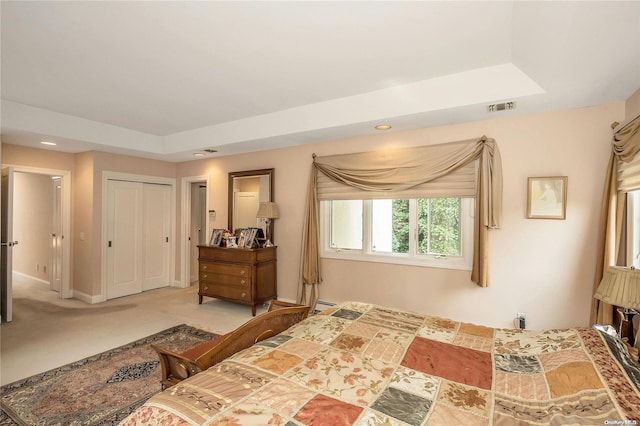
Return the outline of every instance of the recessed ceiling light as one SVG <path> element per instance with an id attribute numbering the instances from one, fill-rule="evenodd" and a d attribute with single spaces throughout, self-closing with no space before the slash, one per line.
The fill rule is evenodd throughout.
<path id="1" fill-rule="evenodd" d="M 392 128 L 392 126 L 390 125 L 378 125 L 374 127 L 376 128 L 374 129 L 379 130 L 388 130 Z"/>
<path id="2" fill-rule="evenodd" d="M 44 145 L 51 146 L 55 146 L 58 144 L 54 143 L 56 142 L 44 141 L 39 142 Z"/>
<path id="3" fill-rule="evenodd" d="M 193 153 L 194 156 L 201 157 L 205 155 L 204 153 L 200 152 L 195 152 L 197 153 Z"/>

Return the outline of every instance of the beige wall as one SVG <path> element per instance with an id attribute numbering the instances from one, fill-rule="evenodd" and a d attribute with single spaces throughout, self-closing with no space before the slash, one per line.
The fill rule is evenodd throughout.
<path id="1" fill-rule="evenodd" d="M 373 136 L 325 142 L 277 150 L 193 161 L 175 164 L 95 152 L 75 155 L 61 154 L 61 163 L 74 171 L 74 205 L 73 235 L 75 246 L 74 288 L 92 296 L 99 293 L 101 264 L 101 177 L 104 170 L 177 178 L 176 193 L 177 237 L 180 242 L 181 177 L 209 175 L 208 208 L 218 213 L 209 228 L 227 228 L 227 173 L 234 171 L 274 168 L 275 201 L 280 205 L 281 217 L 275 221 L 275 242 L 278 246 L 278 296 L 288 299 L 296 299 L 303 214 L 312 152 L 322 155 L 441 143 L 486 135 L 497 140 L 502 154 L 504 178 L 504 217 L 502 229 L 490 232 L 490 288 L 480 288 L 471 283 L 468 272 L 362 262 L 323 260 L 324 281 L 320 289 L 320 299 L 335 302 L 349 299 L 366 301 L 494 326 L 511 327 L 516 312 L 527 312 L 528 328 L 554 328 L 588 324 L 595 253 L 597 221 L 611 134 L 611 122 L 625 120 L 625 109 L 635 108 L 638 104 L 634 97 L 627 102 L 521 117 L 505 118 L 396 133 L 378 133 Z M 525 218 L 527 176 L 569 176 L 567 220 L 529 220 Z M 51 151 L 31 150 L 27 156 L 17 155 L 24 148 L 8 145 L 3 147 L 3 163 L 21 164 L 16 158 L 32 163 L 45 162 L 41 167 L 64 168 L 43 161 L 53 157 Z M 181 276 L 179 243 L 176 254 L 176 280 Z M 85 236 L 84 242 L 78 240 L 81 230 Z"/>
<path id="2" fill-rule="evenodd" d="M 50 252 L 51 236 L 53 221 L 53 209 L 52 180 L 50 176 L 37 174 L 16 172 L 14 176 L 14 207 L 13 236 L 19 243 L 13 250 L 13 270 L 25 274 L 43 281 L 49 282 L 51 257 Z"/>
<path id="3" fill-rule="evenodd" d="M 95 228 L 100 229 L 96 223 L 95 206 L 100 200 L 94 198 L 94 152 L 85 152 L 75 155 L 75 181 L 73 197 L 75 207 L 74 211 L 73 234 L 74 247 L 73 256 L 76 266 L 73 273 L 74 283 L 74 291 L 87 295 L 93 295 L 93 282 L 100 277 L 99 263 L 95 262 L 95 252 L 99 250 L 94 246 L 100 235 L 95 233 Z"/>
<path id="4" fill-rule="evenodd" d="M 564 327 L 588 324 L 593 276 L 597 222 L 611 135 L 611 123 L 625 117 L 625 103 L 521 117 L 506 118 L 397 133 L 381 133 L 374 136 L 326 142 L 279 150 L 181 163 L 177 170 L 178 177 L 205 174 L 211 175 L 208 209 L 217 210 L 216 222 L 209 224 L 216 228 L 226 227 L 227 217 L 227 172 L 275 167 L 275 200 L 280 206 L 281 217 L 275 221 L 275 241 L 278 246 L 278 294 L 280 298 L 296 299 L 300 256 L 300 240 L 307 183 L 313 154 L 326 155 L 398 147 L 441 143 L 486 135 L 497 140 L 502 156 L 504 179 L 504 217 L 502 229 L 490 232 L 490 288 L 479 288 L 469 280 L 469 272 L 352 261 L 322 260 L 324 282 L 320 288 L 320 299 L 329 301 L 358 300 L 388 305 L 492 326 L 511 327 L 516 312 L 527 312 L 528 326 L 534 328 Z M 527 176 L 568 176 L 567 220 L 529 220 L 525 218 Z"/>

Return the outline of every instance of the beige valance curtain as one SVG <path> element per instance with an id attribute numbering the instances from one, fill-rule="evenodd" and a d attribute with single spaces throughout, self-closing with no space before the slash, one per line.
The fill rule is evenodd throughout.
<path id="1" fill-rule="evenodd" d="M 444 144 L 394 150 L 367 152 L 314 158 L 308 188 L 301 261 L 301 281 L 298 301 L 314 305 L 318 295 L 317 286 L 321 281 L 319 235 L 319 192 L 322 199 L 336 199 L 395 198 L 395 193 L 402 193 L 403 198 L 418 194 L 434 196 L 445 191 L 452 196 L 476 196 L 473 267 L 470 279 L 481 286 L 488 286 L 487 259 L 487 229 L 500 227 L 502 207 L 502 172 L 500 155 L 496 141 L 484 137 Z M 311 286 L 311 295 L 306 295 L 307 285 Z M 468 179 L 471 172 L 474 179 Z"/>
<path id="2" fill-rule="evenodd" d="M 640 117 L 637 117 L 613 135 L 612 148 L 607 170 L 599 225 L 599 236 L 597 244 L 598 254 L 596 260 L 596 267 L 593 293 L 595 293 L 606 269 L 610 266 L 618 264 L 626 200 L 626 191 L 640 189 L 640 181 L 636 172 L 640 163 L 640 155 L 637 155 L 640 150 Z M 596 299 L 592 299 L 591 324 L 610 324 L 613 319 L 613 311 L 612 306 Z"/>

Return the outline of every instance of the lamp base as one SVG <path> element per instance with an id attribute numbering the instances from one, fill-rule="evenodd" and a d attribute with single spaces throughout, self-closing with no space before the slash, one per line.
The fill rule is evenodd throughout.
<path id="1" fill-rule="evenodd" d="M 263 247 L 272 247 L 275 245 L 270 241 L 272 240 L 268 239 L 267 240 L 265 243 Z"/>
<path id="2" fill-rule="evenodd" d="M 626 308 L 623 309 L 619 308 L 618 312 L 624 319 L 628 324 L 627 331 L 627 336 L 622 336 L 622 322 L 621 320 L 619 332 L 620 337 L 627 337 L 629 343 L 632 347 L 635 346 L 635 333 L 633 325 L 633 318 L 638 312 L 632 309 Z"/>

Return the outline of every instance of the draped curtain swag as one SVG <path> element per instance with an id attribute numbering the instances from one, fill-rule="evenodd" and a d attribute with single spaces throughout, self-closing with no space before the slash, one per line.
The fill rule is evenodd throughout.
<path id="1" fill-rule="evenodd" d="M 308 188 L 301 261 L 301 280 L 298 296 L 299 302 L 314 306 L 318 296 L 317 285 L 321 282 L 320 259 L 320 231 L 318 174 L 322 173 L 334 181 L 362 192 L 360 198 L 367 198 L 366 193 L 388 193 L 390 199 L 395 197 L 394 193 L 405 193 L 421 186 L 428 192 L 430 184 L 437 186 L 447 175 L 454 174 L 479 159 L 475 189 L 475 211 L 473 268 L 471 275 L 472 281 L 483 287 L 488 286 L 487 259 L 487 229 L 500 227 L 502 208 L 502 171 L 500 154 L 495 140 L 484 137 L 480 138 L 436 145 L 385 151 L 367 152 L 314 158 Z M 456 178 L 447 183 L 452 189 L 453 194 L 456 190 Z M 311 286 L 310 295 L 306 294 L 307 285 Z"/>
<path id="2" fill-rule="evenodd" d="M 631 162 L 640 150 L 640 117 L 637 117 L 620 130 L 614 133 L 611 153 L 605 178 L 605 183 L 599 225 L 599 235 L 597 243 L 597 251 L 595 278 L 593 289 L 594 294 L 602 279 L 604 273 L 609 266 L 618 264 L 626 200 L 626 193 L 621 191 L 619 187 L 627 187 L 627 189 L 639 189 L 637 188 L 630 188 L 618 179 L 620 169 L 623 164 Z M 610 324 L 613 319 L 613 309 L 611 305 L 596 299 L 592 299 L 591 316 L 590 320 L 592 324 Z M 640 156 L 634 161 L 639 162 Z"/>

